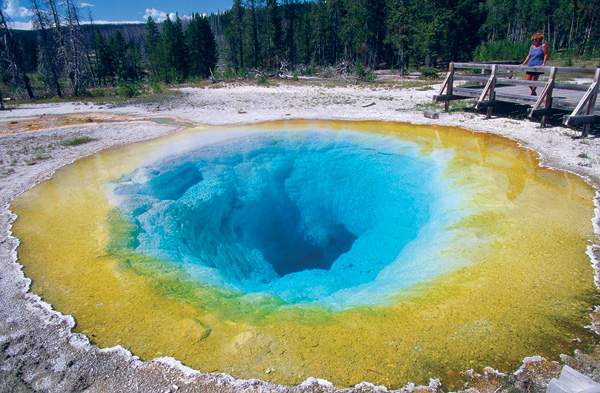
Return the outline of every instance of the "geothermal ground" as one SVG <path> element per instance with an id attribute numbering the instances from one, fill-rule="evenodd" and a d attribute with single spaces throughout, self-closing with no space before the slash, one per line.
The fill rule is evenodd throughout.
<path id="1" fill-rule="evenodd" d="M 423 117 L 424 109 L 441 111 L 441 107 L 429 105 L 432 96 L 439 87 L 401 87 L 392 83 L 363 86 L 325 84 L 321 85 L 280 82 L 265 86 L 230 84 L 180 88 L 161 95 L 155 99 L 136 99 L 118 104 L 78 103 L 43 103 L 8 105 L 8 110 L 0 112 L 0 243 L 0 391 L 23 392 L 38 391 L 61 392 L 158 391 L 338 391 L 336 387 L 326 381 L 311 379 L 296 387 L 279 386 L 263 380 L 236 380 L 224 374 L 205 374 L 186 368 L 169 357 L 143 363 L 122 348 L 101 349 L 90 344 L 85 336 L 71 333 L 74 320 L 55 311 L 36 296 L 28 293 L 29 284 L 16 260 L 17 239 L 10 236 L 11 223 L 15 217 L 8 209 L 8 203 L 17 195 L 51 176 L 55 170 L 79 158 L 108 148 L 167 135 L 189 125 L 233 125 L 284 119 L 374 120 L 458 126 L 477 132 L 496 133 L 518 141 L 524 146 L 539 153 L 544 165 L 580 174 L 597 187 L 600 183 L 600 141 L 598 130 L 593 130 L 589 138 L 581 139 L 579 131 L 553 125 L 541 129 L 538 123 L 510 117 L 509 113 L 487 119 L 477 112 L 457 110 L 441 114 L 438 120 Z M 490 391 L 544 391 L 550 379 L 558 375 L 564 363 L 600 382 L 600 347 L 592 354 L 564 354 L 559 362 L 550 362 L 534 356 L 525 359 L 522 368 L 509 375 L 500 374 L 490 369 L 483 375 L 465 372 L 467 383 L 455 390 Z M 355 386 L 355 391 L 385 391 L 386 388 L 365 383 Z M 429 386 L 416 387 L 409 384 L 403 390 L 438 390 L 439 383 L 433 380 Z M 594 258 L 600 259 L 597 241 Z M 595 224 L 597 234 L 600 227 L 597 216 Z"/>

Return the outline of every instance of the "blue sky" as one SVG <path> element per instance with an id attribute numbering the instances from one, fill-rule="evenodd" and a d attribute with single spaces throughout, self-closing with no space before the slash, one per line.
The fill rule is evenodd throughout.
<path id="1" fill-rule="evenodd" d="M 207 14 L 231 8 L 233 0 L 147 0 L 143 1 L 133 0 L 75 0 L 80 8 L 83 17 L 87 20 L 90 11 L 95 23 L 108 22 L 145 22 L 150 14 L 157 21 L 163 20 L 169 14 L 173 15 L 177 12 L 182 17 L 194 13 Z M 29 9 L 31 0 L 0 0 L 1 7 L 4 13 L 13 23 L 14 28 L 28 28 L 28 22 L 31 18 Z"/>

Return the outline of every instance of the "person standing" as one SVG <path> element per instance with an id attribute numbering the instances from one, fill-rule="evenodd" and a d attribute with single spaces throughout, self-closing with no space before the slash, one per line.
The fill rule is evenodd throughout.
<path id="1" fill-rule="evenodd" d="M 532 37 L 533 44 L 531 46 L 527 57 L 521 66 L 527 65 L 532 67 L 537 66 L 544 66 L 548 57 L 548 48 L 547 44 L 543 43 L 544 36 L 541 32 L 536 32 Z M 543 72 L 528 71 L 526 74 L 526 80 L 530 80 L 537 81 L 539 77 Z M 531 91 L 531 95 L 536 95 L 536 86 L 530 86 Z"/>

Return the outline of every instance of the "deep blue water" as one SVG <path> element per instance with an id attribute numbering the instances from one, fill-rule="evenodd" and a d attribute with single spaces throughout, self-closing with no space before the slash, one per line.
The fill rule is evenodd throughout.
<path id="1" fill-rule="evenodd" d="M 220 286 L 252 294 L 267 292 L 291 303 L 318 302 L 336 309 L 382 301 L 399 290 L 448 270 L 448 262 L 438 262 L 437 256 L 445 241 L 444 229 L 458 217 L 450 213 L 460 201 L 460 195 L 443 175 L 445 165 L 452 155 L 450 150 L 424 155 L 416 145 L 393 137 L 347 131 L 300 130 L 275 132 L 230 132 L 223 134 L 202 134 L 164 149 L 160 154 L 117 183 L 112 191 L 118 206 L 139 228 L 137 252 L 165 259 L 181 266 L 200 283 Z"/>

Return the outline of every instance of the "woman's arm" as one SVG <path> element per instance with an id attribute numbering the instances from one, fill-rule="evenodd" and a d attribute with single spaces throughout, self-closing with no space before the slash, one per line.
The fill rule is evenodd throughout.
<path id="1" fill-rule="evenodd" d="M 542 46 L 542 47 L 544 54 L 544 58 L 542 66 L 545 66 L 545 64 L 547 60 L 549 51 L 548 48 L 547 44 L 544 43 Z"/>

